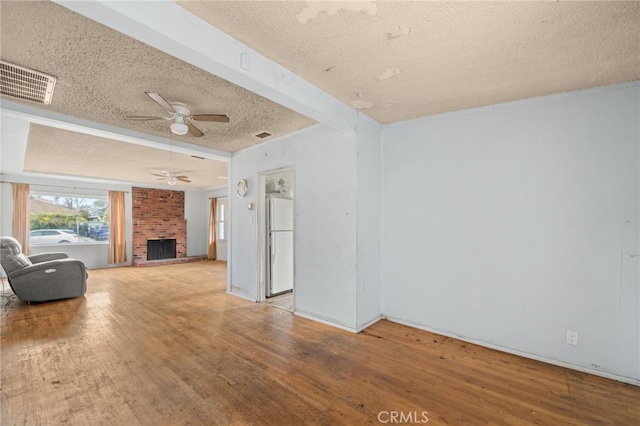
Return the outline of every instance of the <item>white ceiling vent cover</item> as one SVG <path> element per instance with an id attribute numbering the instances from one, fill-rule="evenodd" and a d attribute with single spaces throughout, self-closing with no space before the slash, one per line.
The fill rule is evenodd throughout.
<path id="1" fill-rule="evenodd" d="M 55 77 L 0 60 L 0 94 L 15 98 L 34 102 L 47 105 L 51 104 L 52 97 L 56 81 Z"/>

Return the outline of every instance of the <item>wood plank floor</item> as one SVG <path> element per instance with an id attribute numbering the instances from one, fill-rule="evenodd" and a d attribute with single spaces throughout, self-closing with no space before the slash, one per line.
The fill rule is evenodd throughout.
<path id="1" fill-rule="evenodd" d="M 304 425 L 424 424 L 445 425 L 601 425 L 640 425 L 640 388 L 510 355 L 382 320 L 358 335 L 291 315 L 284 310 L 251 302 L 225 294 L 226 271 L 224 262 L 205 262 L 142 268 L 131 267 L 90 271 L 88 292 L 84 298 L 30 305 L 15 300 L 2 321 L 1 356 L 1 425 Z"/>

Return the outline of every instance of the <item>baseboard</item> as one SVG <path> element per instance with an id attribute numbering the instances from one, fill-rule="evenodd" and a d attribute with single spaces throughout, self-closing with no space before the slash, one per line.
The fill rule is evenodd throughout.
<path id="1" fill-rule="evenodd" d="M 637 386 L 640 386 L 640 379 L 636 379 L 605 372 L 584 367 L 553 359 L 501 346 L 478 340 L 462 337 L 454 334 L 423 326 L 396 318 L 387 316 L 383 316 L 386 320 L 411 327 L 419 329 L 473 344 L 518 356 L 577 371 Z"/>
<path id="2" fill-rule="evenodd" d="M 383 319 L 383 317 L 382 315 L 378 315 L 378 316 L 374 318 L 362 325 L 358 327 L 356 332 L 358 333 L 369 327 L 374 324 Z"/>
<path id="3" fill-rule="evenodd" d="M 351 327 L 329 320 L 322 318 L 306 312 L 296 311 L 295 310 L 294 315 L 317 322 L 330 326 L 354 333 L 358 333 L 358 329 Z"/>
<path id="4" fill-rule="evenodd" d="M 226 293 L 227 294 L 250 301 L 254 303 L 257 303 L 256 300 L 244 295 L 232 292 L 227 290 Z"/>

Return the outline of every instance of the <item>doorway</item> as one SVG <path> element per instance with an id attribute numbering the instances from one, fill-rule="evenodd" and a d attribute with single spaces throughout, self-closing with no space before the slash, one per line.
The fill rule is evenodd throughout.
<path id="1" fill-rule="evenodd" d="M 260 190 L 258 196 L 259 241 L 261 241 L 259 253 L 260 264 L 259 283 L 259 290 L 260 300 L 279 308 L 293 312 L 295 308 L 294 238 L 295 234 L 294 191 L 294 173 L 293 166 L 261 173 L 259 177 Z"/>

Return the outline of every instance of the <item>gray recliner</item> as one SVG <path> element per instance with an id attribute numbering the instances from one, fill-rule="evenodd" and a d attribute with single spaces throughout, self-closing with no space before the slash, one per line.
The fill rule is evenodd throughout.
<path id="1" fill-rule="evenodd" d="M 21 251 L 21 247 L 18 241 L 12 237 L 2 236 L 0 240 L 0 263 L 7 276 L 10 286 L 19 299 L 28 302 L 38 302 L 70 298 L 84 295 L 86 291 L 86 282 L 88 275 L 83 261 L 69 258 L 66 253 L 45 253 L 26 256 Z"/>

